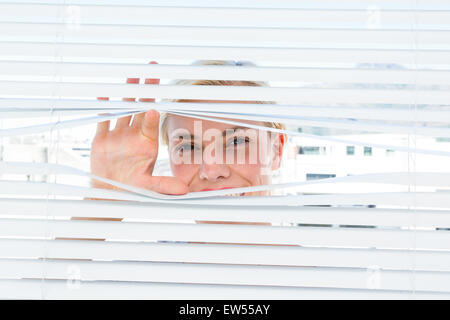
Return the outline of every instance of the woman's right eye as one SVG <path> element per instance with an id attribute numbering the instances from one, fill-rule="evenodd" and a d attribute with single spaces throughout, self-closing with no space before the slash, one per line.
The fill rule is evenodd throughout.
<path id="1" fill-rule="evenodd" d="M 194 150 L 195 150 L 195 145 L 193 144 L 183 144 L 176 147 L 176 149 L 177 152 L 190 152 Z"/>

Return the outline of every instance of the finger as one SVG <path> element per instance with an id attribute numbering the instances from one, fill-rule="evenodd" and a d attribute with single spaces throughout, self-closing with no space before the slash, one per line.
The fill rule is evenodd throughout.
<path id="1" fill-rule="evenodd" d="M 146 78 L 144 82 L 146 84 L 154 85 L 158 85 L 160 83 L 160 79 L 148 78 Z M 155 102 L 155 99 L 153 98 L 140 98 L 139 101 L 142 102 Z M 148 63 L 151 64 L 159 64 L 155 61 L 152 61 Z"/>
<path id="2" fill-rule="evenodd" d="M 141 113 L 135 114 L 132 123 L 132 127 L 139 128 L 142 126 L 142 122 L 145 116 L 145 112 L 143 112 Z"/>
<path id="3" fill-rule="evenodd" d="M 132 116 L 128 116 L 120 118 L 119 118 L 116 123 L 115 130 L 119 130 L 128 126 L 129 126 Z M 140 80 L 139 78 L 127 78 L 126 83 L 129 84 L 139 84 Z M 136 99 L 134 98 L 124 98 L 121 100 L 125 101 L 130 102 L 135 102 Z"/>
<path id="4" fill-rule="evenodd" d="M 141 127 L 143 121 L 145 116 L 145 113 L 140 113 L 134 117 L 132 126 L 137 127 Z M 159 84 L 159 79 L 145 79 L 145 84 Z M 151 98 L 141 98 L 140 97 L 139 102 L 155 102 L 155 99 Z"/>
<path id="5" fill-rule="evenodd" d="M 148 85 L 156 85 L 160 84 L 160 79 L 156 79 L 146 78 L 144 83 Z M 142 102 L 155 102 L 155 99 L 153 98 L 140 98 L 139 101 Z"/>
<path id="6" fill-rule="evenodd" d="M 181 180 L 177 178 L 173 177 L 161 176 L 152 176 L 147 178 L 148 179 L 142 187 L 148 189 L 164 194 L 176 195 L 180 195 L 188 193 L 189 191 L 188 185 Z"/>
<path id="7" fill-rule="evenodd" d="M 96 135 L 98 135 L 98 136 L 106 134 L 109 130 L 110 125 L 110 121 L 108 120 L 109 121 L 98 122 L 97 124 L 97 128 Z M 109 101 L 108 100 L 110 99 L 107 97 L 98 97 L 97 100 Z"/>
<path id="8" fill-rule="evenodd" d="M 119 130 L 123 128 L 128 127 L 130 122 L 132 118 L 132 115 L 128 116 L 126 116 L 124 117 L 118 118 L 116 123 L 115 130 Z"/>
<path id="9" fill-rule="evenodd" d="M 146 137 L 152 140 L 157 143 L 158 142 L 159 132 L 159 121 L 160 117 L 159 113 L 155 110 L 151 110 L 147 112 L 146 112 L 143 119 L 141 129 L 142 134 Z"/>
<path id="10" fill-rule="evenodd" d="M 129 84 L 139 84 L 140 80 L 139 78 L 127 78 L 126 83 Z M 124 98 L 121 100 L 125 101 L 134 102 L 135 100 L 135 98 Z"/>
<path id="11" fill-rule="evenodd" d="M 141 113 L 137 115 L 136 114 L 133 120 L 132 126 L 137 127 L 137 128 L 141 127 L 143 119 L 144 119 L 145 113 Z M 160 83 L 160 79 L 158 79 L 146 78 L 144 82 L 145 84 L 156 85 Z M 155 102 L 155 99 L 153 98 L 141 98 L 140 97 L 139 102 Z M 157 62 L 153 61 L 152 61 L 148 64 L 157 64 Z"/>

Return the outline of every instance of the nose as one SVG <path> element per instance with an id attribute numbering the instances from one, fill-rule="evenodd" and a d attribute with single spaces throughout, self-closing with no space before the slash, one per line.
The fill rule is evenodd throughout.
<path id="1" fill-rule="evenodd" d="M 219 180 L 229 178 L 231 171 L 227 164 L 223 163 L 222 155 L 215 156 L 215 152 L 214 151 L 206 158 L 204 155 L 202 163 L 200 167 L 199 175 L 200 179 L 209 180 L 207 181 L 215 182 Z"/>
<path id="2" fill-rule="evenodd" d="M 200 174 L 200 179 L 209 180 L 207 181 L 215 182 L 219 180 L 228 178 L 230 175 L 230 171 L 227 165 L 223 164 L 202 164 L 200 169 L 199 176 Z"/>

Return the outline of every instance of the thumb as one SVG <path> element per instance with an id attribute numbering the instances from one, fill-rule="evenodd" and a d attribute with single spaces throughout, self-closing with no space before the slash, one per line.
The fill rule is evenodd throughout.
<path id="1" fill-rule="evenodd" d="M 189 186 L 180 179 L 175 177 L 163 176 L 144 176 L 141 180 L 134 183 L 136 186 L 151 190 L 162 194 L 179 195 L 185 194 L 189 192 Z"/>

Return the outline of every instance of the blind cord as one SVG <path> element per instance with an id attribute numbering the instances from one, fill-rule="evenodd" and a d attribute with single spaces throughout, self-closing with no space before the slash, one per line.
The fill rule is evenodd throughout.
<path id="1" fill-rule="evenodd" d="M 412 219 L 413 233 L 412 232 L 413 239 L 412 243 L 413 245 L 410 251 L 412 270 L 411 276 L 412 294 L 412 299 L 416 299 L 416 264 L 417 242 L 417 211 L 416 196 L 417 186 L 415 174 L 411 175 L 411 170 L 415 173 L 416 171 L 416 153 L 408 152 L 407 163 L 409 173 L 413 184 L 408 184 L 408 193 L 413 192 L 412 203 L 413 206 L 408 208 L 408 209 L 413 211 Z M 413 124 L 413 134 L 408 134 L 408 148 L 411 149 L 411 142 L 413 145 L 413 149 L 417 150 L 417 120 L 418 82 L 418 18 L 417 14 L 418 10 L 418 0 L 413 0 L 414 14 L 414 22 L 412 26 L 413 30 L 412 29 L 413 40 L 412 44 L 413 48 L 413 67 L 415 72 L 413 73 L 414 77 L 414 87 L 412 103 L 410 105 L 410 110 L 413 114 L 414 119 Z"/>
<path id="2" fill-rule="evenodd" d="M 49 116 L 53 125 L 49 131 L 49 141 L 46 153 L 47 163 L 49 161 L 54 149 L 56 153 L 56 164 L 57 162 L 57 158 L 59 138 L 59 129 L 57 133 L 58 137 L 56 143 L 56 147 L 55 149 L 53 138 L 54 127 L 59 123 L 59 115 L 57 123 L 53 121 L 56 95 L 58 93 L 58 99 L 61 99 L 61 95 L 58 86 L 62 80 L 58 66 L 58 62 L 62 62 L 62 56 L 60 52 L 60 46 L 63 41 L 64 33 L 56 23 L 56 28 L 54 44 L 54 52 L 53 61 L 54 65 L 53 80 L 55 84 L 51 97 L 52 104 L 51 102 Z M 48 168 L 45 173 L 45 177 L 49 184 L 47 185 L 46 202 L 45 210 L 46 212 L 46 222 L 44 247 L 43 267 L 41 293 L 41 299 L 45 299 L 45 284 L 47 267 L 48 249 L 48 241 L 53 239 L 53 235 L 49 229 L 52 230 L 49 226 L 49 204 L 51 177 Z M 57 13 L 57 19 L 62 25 L 64 18 L 63 12 L 66 2 L 65 0 L 60 0 Z M 59 81 L 55 81 L 58 76 L 59 73 Z M 56 217 L 52 216 L 52 222 Z M 55 181 L 56 183 L 56 174 L 54 176 Z"/>

